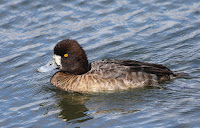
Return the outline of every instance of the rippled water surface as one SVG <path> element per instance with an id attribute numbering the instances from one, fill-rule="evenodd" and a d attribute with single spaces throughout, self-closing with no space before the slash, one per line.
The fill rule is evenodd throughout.
<path id="1" fill-rule="evenodd" d="M 0 127 L 62 127 L 124 127 L 176 127 L 187 128 L 200 126 L 200 4 L 199 0 L 102 0 L 51 0 L 38 1 L 24 0 L 1 0 L 0 3 L 0 102 Z M 38 73 L 35 69 L 48 62 L 53 54 L 53 48 L 57 42 L 67 38 L 74 39 L 78 41 L 85 50 L 88 56 L 89 62 L 107 58 L 118 59 L 131 59 L 148 62 L 163 64 L 175 71 L 189 73 L 191 77 L 178 79 L 161 84 L 159 88 L 141 88 L 120 92 L 93 94 L 79 94 L 75 93 L 71 94 L 61 91 L 52 86 L 49 81 L 54 72 L 46 73 Z"/>

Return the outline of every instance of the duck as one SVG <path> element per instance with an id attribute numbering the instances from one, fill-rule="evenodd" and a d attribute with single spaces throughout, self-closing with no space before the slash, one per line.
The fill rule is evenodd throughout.
<path id="1" fill-rule="evenodd" d="M 60 89 L 69 92 L 98 92 L 113 91 L 117 91 L 131 89 L 140 87 L 151 86 L 157 85 L 164 81 L 171 80 L 175 78 L 184 75 L 180 73 L 175 73 L 165 66 L 161 64 L 156 64 L 131 60 L 124 59 L 120 60 L 112 59 L 105 59 L 96 61 L 89 63 L 85 52 L 81 46 L 76 40 L 68 39 L 64 39 L 56 44 L 54 48 L 54 52 L 53 59 L 45 65 L 37 69 L 38 72 L 48 72 L 58 68 L 59 71 L 54 74 L 50 80 L 51 84 Z"/>

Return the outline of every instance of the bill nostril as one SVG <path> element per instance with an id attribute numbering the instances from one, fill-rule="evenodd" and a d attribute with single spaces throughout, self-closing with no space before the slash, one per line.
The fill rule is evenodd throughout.
<path id="1" fill-rule="evenodd" d="M 38 72 L 40 72 L 38 68 L 35 70 Z"/>

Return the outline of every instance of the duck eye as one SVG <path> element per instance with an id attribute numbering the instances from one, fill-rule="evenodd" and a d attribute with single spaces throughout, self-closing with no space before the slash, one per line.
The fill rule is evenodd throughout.
<path id="1" fill-rule="evenodd" d="M 64 57 L 68 57 L 68 54 L 64 54 Z"/>

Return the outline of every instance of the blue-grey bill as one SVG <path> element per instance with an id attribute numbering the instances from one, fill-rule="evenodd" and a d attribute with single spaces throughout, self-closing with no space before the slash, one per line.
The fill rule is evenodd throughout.
<path id="1" fill-rule="evenodd" d="M 40 67 L 36 70 L 39 72 L 48 72 L 53 70 L 57 68 L 59 68 L 54 59 L 52 60 L 45 65 L 41 67 Z"/>

